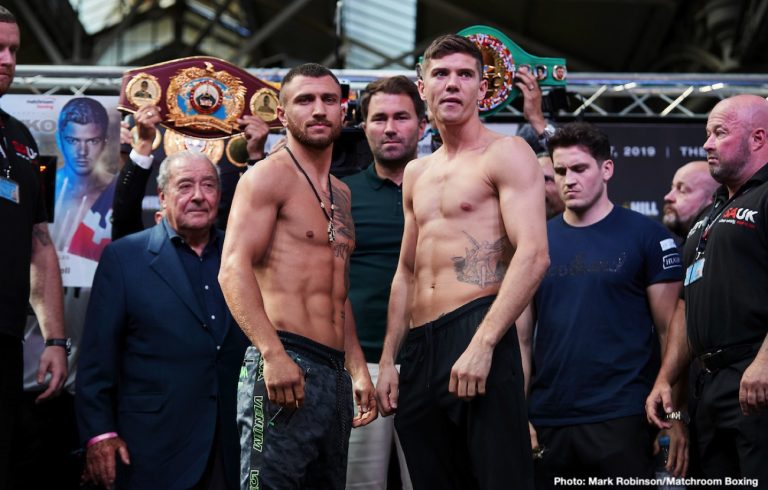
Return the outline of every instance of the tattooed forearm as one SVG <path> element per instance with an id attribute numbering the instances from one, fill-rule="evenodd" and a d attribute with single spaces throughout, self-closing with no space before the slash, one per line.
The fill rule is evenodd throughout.
<path id="1" fill-rule="evenodd" d="M 52 242 L 48 232 L 47 226 L 43 223 L 33 225 L 33 238 L 36 239 L 39 244 L 43 246 L 49 246 Z"/>
<path id="2" fill-rule="evenodd" d="M 486 241 L 479 241 L 464 231 L 470 243 L 465 249 L 465 255 L 461 257 L 453 257 L 454 267 L 458 281 L 477 285 L 483 288 L 489 285 L 500 283 L 503 279 L 508 265 L 504 261 L 505 250 L 508 242 L 507 237 L 502 237 L 492 242 Z"/>
<path id="3" fill-rule="evenodd" d="M 344 237 L 354 241 L 354 235 L 355 229 L 351 214 L 351 198 L 348 190 L 339 187 L 332 184 L 334 200 L 334 220 L 337 224 L 336 231 Z M 328 194 L 327 199 L 331 198 Z"/>

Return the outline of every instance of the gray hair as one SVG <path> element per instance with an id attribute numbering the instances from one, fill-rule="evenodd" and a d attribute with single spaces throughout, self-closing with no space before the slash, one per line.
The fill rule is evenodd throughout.
<path id="1" fill-rule="evenodd" d="M 158 173 L 157 180 L 158 189 L 165 192 L 168 184 L 171 178 L 171 166 L 178 161 L 203 160 L 207 162 L 214 169 L 217 179 L 217 185 L 220 189 L 221 183 L 220 172 L 218 166 L 213 164 L 206 154 L 195 150 L 184 150 L 168 156 L 161 162 Z"/>

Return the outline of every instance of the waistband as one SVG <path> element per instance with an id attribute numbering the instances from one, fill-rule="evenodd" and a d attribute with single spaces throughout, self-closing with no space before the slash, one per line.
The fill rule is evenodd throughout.
<path id="1" fill-rule="evenodd" d="M 315 361 L 329 366 L 335 369 L 344 369 L 345 353 L 319 343 L 303 336 L 294 333 L 283 331 L 277 331 L 278 336 L 286 349 L 299 353 Z"/>
<path id="2" fill-rule="evenodd" d="M 441 316 L 434 320 L 413 328 L 409 332 L 408 339 L 416 339 L 426 334 L 428 328 L 434 332 L 449 324 L 464 315 L 491 304 L 495 299 L 497 295 L 491 295 L 478 298 L 467 303 L 452 311 Z"/>
<path id="3" fill-rule="evenodd" d="M 750 344 L 739 344 L 709 351 L 697 357 L 698 360 L 703 370 L 708 373 L 712 373 L 743 360 L 753 357 L 760 349 L 762 342 Z"/>

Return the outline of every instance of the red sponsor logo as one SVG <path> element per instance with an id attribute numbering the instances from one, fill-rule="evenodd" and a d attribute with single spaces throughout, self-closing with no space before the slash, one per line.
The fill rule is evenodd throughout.
<path id="1" fill-rule="evenodd" d="M 15 140 L 12 140 L 11 143 L 16 153 L 20 156 L 28 160 L 34 160 L 38 156 L 36 152 L 27 146 Z"/>
<path id="2" fill-rule="evenodd" d="M 758 211 L 745 208 L 739 208 L 733 207 L 726 210 L 721 217 L 719 221 L 744 226 L 751 228 L 755 228 L 756 225 L 755 218 L 758 213 Z"/>

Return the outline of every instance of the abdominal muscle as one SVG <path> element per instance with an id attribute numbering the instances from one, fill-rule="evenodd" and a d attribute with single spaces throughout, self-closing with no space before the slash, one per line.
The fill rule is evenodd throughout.
<path id="1" fill-rule="evenodd" d="M 344 351 L 344 306 L 346 298 L 344 279 L 343 261 L 334 257 L 327 244 L 316 247 L 309 253 L 291 255 L 291 261 L 282 261 L 273 254 L 270 268 L 256 268 L 255 272 L 260 288 L 266 313 L 272 325 L 276 330 L 289 332 L 303 336 L 333 349 Z"/>
<path id="2" fill-rule="evenodd" d="M 467 250 L 464 240 L 444 241 L 439 245 L 419 240 L 416 256 L 421 258 L 415 264 L 414 283 L 411 310 L 412 328 L 420 326 L 456 309 L 478 298 L 497 294 L 508 262 L 503 262 L 504 256 L 500 253 L 490 258 L 479 256 L 472 250 Z M 430 252 L 419 252 L 420 247 Z M 502 265 L 497 264 L 501 259 Z"/>

